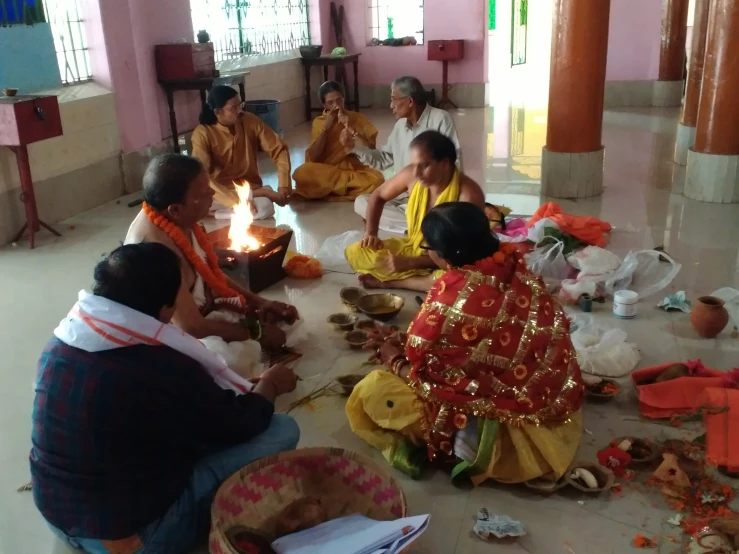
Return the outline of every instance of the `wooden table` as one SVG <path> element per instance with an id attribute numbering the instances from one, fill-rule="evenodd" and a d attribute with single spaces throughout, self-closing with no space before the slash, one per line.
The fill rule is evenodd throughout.
<path id="1" fill-rule="evenodd" d="M 304 71 L 306 91 L 305 110 L 306 119 L 310 122 L 312 113 L 317 111 L 322 112 L 324 107 L 316 108 L 312 108 L 312 99 L 315 93 L 311 88 L 310 77 L 311 68 L 315 66 L 323 67 L 324 81 L 329 81 L 329 67 L 333 66 L 335 69 L 334 79 L 343 83 L 348 98 L 349 92 L 348 81 L 345 66 L 349 63 L 353 64 L 354 80 L 353 101 L 348 102 L 355 111 L 359 112 L 359 97 L 358 80 L 359 58 L 360 54 L 349 54 L 351 55 L 339 56 L 324 55 L 314 58 L 302 58 L 302 62 Z"/>
<path id="2" fill-rule="evenodd" d="M 245 96 L 244 79 L 249 74 L 248 70 L 243 72 L 231 73 L 214 77 L 201 78 L 182 80 L 160 80 L 159 83 L 164 90 L 167 98 L 172 136 L 174 145 L 173 146 L 175 153 L 180 153 L 178 138 L 179 135 L 177 126 L 176 115 L 174 108 L 174 91 L 184 91 L 199 90 L 201 101 L 203 105 L 206 103 L 206 93 L 216 85 L 239 86 L 240 94 L 243 102 Z"/>

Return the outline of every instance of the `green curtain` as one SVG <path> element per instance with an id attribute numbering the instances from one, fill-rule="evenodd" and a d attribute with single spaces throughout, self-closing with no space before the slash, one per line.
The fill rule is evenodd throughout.
<path id="1" fill-rule="evenodd" d="M 491 30 L 495 30 L 496 26 L 496 0 L 489 0 L 489 22 L 488 29 Z"/>
<path id="2" fill-rule="evenodd" d="M 23 24 L 28 25 L 32 25 L 46 22 L 45 12 L 43 7 L 42 0 L 0 0 L 0 26 L 15 25 Z"/>

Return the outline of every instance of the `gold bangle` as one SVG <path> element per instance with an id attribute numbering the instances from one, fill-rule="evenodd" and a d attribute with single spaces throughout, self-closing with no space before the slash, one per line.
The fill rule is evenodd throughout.
<path id="1" fill-rule="evenodd" d="M 394 375 L 399 376 L 401 370 L 405 365 L 409 363 L 408 359 L 404 357 L 401 357 L 393 363 L 392 372 Z"/>

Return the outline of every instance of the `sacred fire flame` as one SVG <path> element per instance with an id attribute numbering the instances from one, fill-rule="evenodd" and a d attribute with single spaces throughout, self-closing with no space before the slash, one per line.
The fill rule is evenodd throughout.
<path id="1" fill-rule="evenodd" d="M 252 210 L 251 193 L 251 189 L 248 182 L 238 184 L 234 182 L 239 199 L 239 203 L 235 206 L 229 231 L 230 249 L 234 251 L 241 252 L 259 249 L 261 245 L 257 239 L 249 234 L 249 229 L 254 219 L 254 215 Z"/>

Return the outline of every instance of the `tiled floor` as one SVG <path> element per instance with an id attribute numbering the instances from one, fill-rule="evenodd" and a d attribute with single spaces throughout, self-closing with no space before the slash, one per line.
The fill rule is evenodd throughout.
<path id="1" fill-rule="evenodd" d="M 75 301 L 77 291 L 90 283 L 93 263 L 119 243 L 135 213 L 123 199 L 62 223 L 63 238 L 52 239 L 42 232 L 39 247 L 31 252 L 23 245 L 0 249 L 0 323 L 4 332 L 0 335 L 0 486 L 0 554 L 68 552 L 50 535 L 27 493 L 16 493 L 14 489 L 28 481 L 29 424 L 36 359 L 55 326 Z M 739 205 L 700 204 L 680 196 L 682 174 L 671 161 L 678 110 L 644 110 L 607 111 L 604 130 L 606 191 L 600 198 L 561 203 L 566 211 L 598 216 L 614 224 L 610 248 L 622 256 L 631 248 L 649 248 L 660 244 L 684 265 L 671 290 L 685 289 L 692 298 L 723 286 L 739 287 Z M 603 554 L 633 552 L 630 541 L 638 531 L 654 535 L 671 530 L 665 521 L 669 514 L 658 497 L 629 490 L 622 496 L 583 497 L 566 493 L 543 499 L 520 487 L 492 485 L 469 491 L 454 488 L 444 474 L 432 471 L 417 483 L 401 477 L 414 512 L 431 512 L 431 525 L 414 552 L 432 554 L 511 552 L 546 554 Z M 539 197 L 540 155 L 545 135 L 545 111 L 505 106 L 455 113 L 462 144 L 466 171 L 517 213 L 530 214 L 545 200 Z M 340 309 L 338 289 L 355 281 L 353 276 L 334 273 L 312 282 L 285 281 L 268 292 L 269 296 L 294 302 L 311 324 L 311 339 L 296 370 L 303 378 L 294 396 L 281 400 L 279 408 L 340 374 L 362 371 L 363 355 L 349 351 L 324 321 L 329 314 Z M 595 316 L 603 322 L 624 329 L 641 350 L 643 366 L 663 361 L 700 358 L 708 365 L 726 370 L 737 365 L 739 342 L 725 333 L 715 340 L 699 340 L 684 314 L 668 315 L 654 308 L 651 301 L 643 303 L 638 319 L 626 323 L 610 316 L 608 307 L 596 306 Z M 634 421 L 637 412 L 633 394 L 627 393 L 610 405 L 585 408 L 585 433 L 579 457 L 588 459 L 612 437 L 629 433 L 660 437 L 691 434 L 687 431 Z M 295 249 L 313 255 L 326 237 L 362 227 L 349 204 L 297 203 L 278 212 L 277 221 L 295 228 Z M 342 398 L 330 397 L 293 412 L 302 427 L 302 446 L 339 445 L 381 458 L 351 432 L 344 416 Z M 475 513 L 482 507 L 522 520 L 530 534 L 513 545 L 492 546 L 477 540 L 471 532 Z M 288 133 L 294 163 L 300 163 L 308 135 L 307 125 Z M 371 113 L 385 137 L 392 122 L 385 112 Z M 398 321 L 405 324 L 413 317 L 413 295 L 407 294 L 408 302 Z M 674 552 L 676 545 L 664 538 L 658 552 Z"/>

